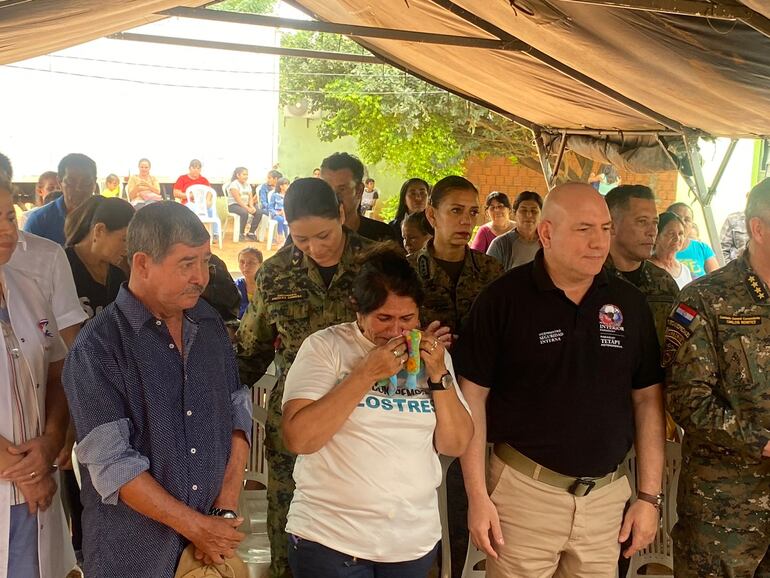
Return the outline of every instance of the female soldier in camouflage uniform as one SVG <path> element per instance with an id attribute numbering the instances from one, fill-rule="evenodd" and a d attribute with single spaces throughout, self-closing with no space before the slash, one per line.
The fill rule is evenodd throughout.
<path id="1" fill-rule="evenodd" d="M 425 300 L 419 311 L 423 325 L 435 321 L 450 327 L 453 334 L 458 333 L 459 328 L 469 314 L 472 303 L 483 288 L 503 273 L 502 266 L 495 258 L 468 248 L 468 242 L 480 211 L 478 192 L 474 185 L 463 177 L 449 176 L 436 183 L 431 192 L 426 216 L 435 230 L 434 236 L 424 249 L 409 256 L 409 261 L 416 270 L 425 287 Z M 447 478 L 450 536 L 452 548 L 452 577 L 461 576 L 468 540 L 467 517 L 467 499 L 458 460 L 450 467 Z"/>
<path id="2" fill-rule="evenodd" d="M 280 432 L 281 410 L 285 376 L 305 338 L 316 331 L 356 319 L 349 298 L 353 281 L 360 267 L 355 260 L 357 254 L 372 243 L 344 227 L 344 212 L 334 192 L 325 181 L 315 178 L 304 178 L 293 182 L 285 196 L 284 209 L 294 244 L 284 247 L 264 263 L 257 274 L 255 294 L 241 321 L 238 333 L 241 374 L 243 382 L 250 385 L 260 379 L 274 358 L 280 375 L 270 395 L 266 431 L 266 444 L 268 464 L 268 534 L 271 545 L 271 577 L 278 578 L 291 576 L 287 558 L 286 518 L 294 487 L 292 476 L 295 457 L 285 449 Z"/>

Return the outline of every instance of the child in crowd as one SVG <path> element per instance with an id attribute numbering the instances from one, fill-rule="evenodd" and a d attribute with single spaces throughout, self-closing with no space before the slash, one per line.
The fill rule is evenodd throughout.
<path id="1" fill-rule="evenodd" d="M 235 281 L 241 297 L 240 302 L 238 320 L 243 316 L 254 294 L 255 288 L 255 280 L 256 274 L 263 262 L 263 255 L 261 251 L 254 247 L 246 247 L 239 252 L 238 257 L 238 266 L 243 276 Z"/>
<path id="2" fill-rule="evenodd" d="M 120 198 L 120 180 L 118 176 L 114 174 L 109 174 L 105 180 L 105 186 L 101 193 L 102 197 L 115 197 Z"/>
<path id="3" fill-rule="evenodd" d="M 290 184 L 289 179 L 282 177 L 277 181 L 275 190 L 270 194 L 269 201 L 269 217 L 278 222 L 277 230 L 280 238 L 279 245 L 284 243 L 289 232 L 288 225 L 285 218 L 283 209 L 284 205 L 284 196 Z"/>
<path id="4" fill-rule="evenodd" d="M 401 228 L 404 246 L 407 254 L 415 253 L 424 248 L 428 241 L 432 238 L 434 231 L 427 218 L 424 211 L 418 211 L 405 216 L 402 222 Z"/>

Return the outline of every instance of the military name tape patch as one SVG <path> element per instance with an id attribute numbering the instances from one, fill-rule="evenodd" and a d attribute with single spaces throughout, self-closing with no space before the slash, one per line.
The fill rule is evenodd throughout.
<path id="1" fill-rule="evenodd" d="M 752 326 L 761 324 L 761 316 L 736 316 L 718 315 L 718 323 L 723 324 L 737 326 Z"/>
<path id="2" fill-rule="evenodd" d="M 674 320 L 678 321 L 681 325 L 685 327 L 689 326 L 698 314 L 698 312 L 692 308 L 683 303 L 679 303 L 672 316 Z"/>
<path id="3" fill-rule="evenodd" d="M 274 296 L 269 299 L 270 303 L 290 301 L 305 299 L 306 295 L 303 293 L 293 292 L 295 293 L 279 294 Z"/>
<path id="4" fill-rule="evenodd" d="M 672 318 L 666 320 L 666 327 L 665 340 L 662 360 L 662 364 L 666 366 L 670 364 L 674 357 L 681 347 L 692 335 L 692 331 Z"/>

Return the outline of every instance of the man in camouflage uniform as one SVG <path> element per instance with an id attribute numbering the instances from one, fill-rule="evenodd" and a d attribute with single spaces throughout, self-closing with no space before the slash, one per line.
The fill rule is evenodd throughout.
<path id="1" fill-rule="evenodd" d="M 264 263 L 257 275 L 254 297 L 242 319 L 238 333 L 241 376 L 244 383 L 253 385 L 264 373 L 274 358 L 280 377 L 269 395 L 265 442 L 268 462 L 268 535 L 271 546 L 271 577 L 276 578 L 291 577 L 287 556 L 286 519 L 294 489 L 293 472 L 295 456 L 285 449 L 281 432 L 282 402 L 285 377 L 304 339 L 312 333 L 333 325 L 354 320 L 355 316 L 350 300 L 352 283 L 360 267 L 356 262 L 357 253 L 373 244 L 345 228 L 342 238 L 344 246 L 337 268 L 329 285 L 325 283 L 317 264 L 297 246 L 303 243 L 284 247 Z M 321 179 L 302 179 L 292 184 L 286 195 L 285 210 L 291 226 L 297 182 L 315 181 L 334 197 L 334 193 Z"/>
<path id="2" fill-rule="evenodd" d="M 644 294 L 648 305 L 652 313 L 659 341 L 662 347 L 665 331 L 666 321 L 676 301 L 679 291 L 678 285 L 669 273 L 649 261 L 657 235 L 658 216 L 654 193 L 649 187 L 642 185 L 621 185 L 609 191 L 605 197 L 612 219 L 612 231 L 610 251 L 604 266 L 607 272 L 632 284 Z M 676 425 L 667 413 L 666 418 L 666 439 L 676 439 Z M 625 576 L 631 561 L 620 554 L 619 563 L 619 576 Z"/>
<path id="3" fill-rule="evenodd" d="M 720 243 L 725 263 L 735 260 L 746 245 L 748 241 L 748 235 L 745 216 L 744 212 L 736 212 L 728 215 L 722 227 Z"/>
<path id="4" fill-rule="evenodd" d="M 642 185 L 621 185 L 611 190 L 605 197 L 612 219 L 613 226 L 610 251 L 605 267 L 608 272 L 629 282 L 638 288 L 645 296 L 652 312 L 661 345 L 664 337 L 666 321 L 676 301 L 679 289 L 674 279 L 668 272 L 648 261 L 651 255 L 657 234 L 658 218 L 654 193 L 650 188 Z"/>
<path id="5" fill-rule="evenodd" d="M 496 279 L 504 272 L 499 260 L 466 247 L 464 264 L 455 286 L 448 274 L 437 262 L 432 252 L 434 243 L 430 240 L 424 249 L 407 257 L 411 265 L 417 272 L 425 288 L 425 298 L 420 310 L 420 315 L 423 325 L 437 321 L 450 328 L 453 335 L 457 334 L 461 325 L 466 319 L 474 301 L 483 288 Z M 468 545 L 467 512 L 467 499 L 459 460 L 455 460 L 451 465 L 446 477 L 449 529 L 450 533 L 452 576 L 456 578 L 461 575 Z"/>
<path id="6" fill-rule="evenodd" d="M 677 508 L 679 520 L 673 530 L 675 575 L 679 578 L 731 577 L 744 578 L 770 577 L 770 381 L 770 180 L 765 179 L 750 192 L 745 215 L 750 239 L 745 252 L 721 269 L 685 287 L 667 323 L 663 360 L 667 368 L 667 398 L 669 410 L 678 424 L 684 428 L 682 469 L 678 485 Z"/>

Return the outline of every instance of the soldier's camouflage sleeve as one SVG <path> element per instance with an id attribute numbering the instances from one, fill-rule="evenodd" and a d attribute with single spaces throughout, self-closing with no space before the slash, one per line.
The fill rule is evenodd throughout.
<path id="1" fill-rule="evenodd" d="M 667 320 L 663 359 L 663 363 L 666 368 L 666 392 L 667 408 L 676 422 L 685 429 L 685 436 L 692 435 L 702 442 L 725 448 L 756 459 L 760 456 L 770 437 L 770 431 L 740 411 L 740 402 L 730 395 L 731 385 L 723 382 L 725 378 L 729 379 L 729 373 L 723 365 L 716 347 L 716 318 L 697 289 L 691 286 L 680 292 L 679 302 Z"/>
<path id="2" fill-rule="evenodd" d="M 250 387 L 263 376 L 275 357 L 275 343 L 277 332 L 269 317 L 264 284 L 266 267 L 262 267 L 257 275 L 255 292 L 252 300 L 244 313 L 237 333 L 238 341 L 237 351 L 240 376 L 243 383 Z"/>

